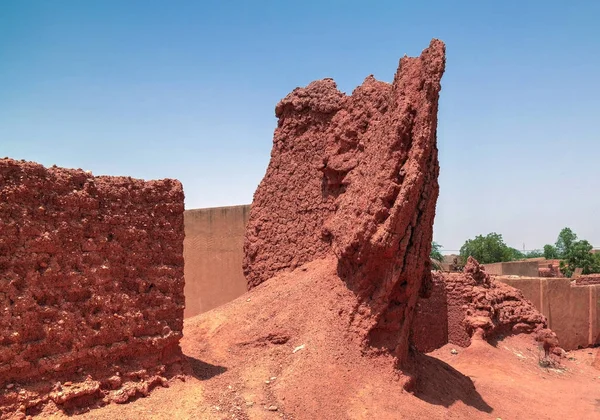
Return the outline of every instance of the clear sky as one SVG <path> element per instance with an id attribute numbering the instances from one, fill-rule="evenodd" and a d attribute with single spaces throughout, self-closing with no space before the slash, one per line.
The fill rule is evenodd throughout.
<path id="1" fill-rule="evenodd" d="M 441 174 L 434 238 L 448 250 L 458 249 L 467 238 L 494 231 L 502 234 L 511 247 L 533 249 L 553 241 L 565 225 L 600 248 L 600 146 L 598 126 L 600 119 L 600 1 L 350 1 L 271 1 L 27 0 L 0 0 L 0 155 L 92 171 L 96 174 L 126 175 L 147 179 L 176 177 L 184 183 L 187 209 L 248 203 L 267 166 L 275 124 L 274 107 L 291 89 L 325 77 L 333 77 L 341 90 L 349 93 L 369 75 L 391 82 L 401 55 L 418 55 L 434 36 L 447 44 L 447 68 L 441 93 L 438 134 Z"/>

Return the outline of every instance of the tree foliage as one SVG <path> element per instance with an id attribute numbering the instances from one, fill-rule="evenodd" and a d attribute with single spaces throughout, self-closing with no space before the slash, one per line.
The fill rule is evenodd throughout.
<path id="1" fill-rule="evenodd" d="M 554 246 L 548 244 L 544 246 L 544 257 L 547 259 L 560 259 L 560 271 L 567 277 L 571 277 L 576 268 L 581 268 L 583 274 L 600 273 L 600 254 L 591 254 L 593 247 L 587 240 L 579 240 L 576 234 L 569 228 L 565 226 L 560 232 Z"/>
<path id="2" fill-rule="evenodd" d="M 570 228 L 566 227 L 561 230 L 559 234 L 555 245 L 559 258 L 566 258 L 572 246 L 577 240 L 577 236 Z"/>
<path id="3" fill-rule="evenodd" d="M 470 255 L 483 264 L 511 261 L 527 258 L 545 257 L 547 259 L 560 259 L 560 270 L 566 277 L 571 277 L 576 268 L 581 268 L 583 274 L 600 273 L 600 253 L 596 254 L 591 253 L 593 246 L 586 240 L 579 240 L 576 234 L 570 228 L 566 227 L 559 232 L 555 245 L 545 244 L 543 251 L 535 250 L 525 253 L 507 246 L 500 234 L 493 232 L 485 236 L 479 235 L 466 241 L 460 250 L 461 259 L 465 262 Z"/>
<path id="4" fill-rule="evenodd" d="M 460 250 L 460 255 L 463 261 L 466 261 L 469 256 L 473 257 L 482 264 L 486 264 L 498 262 L 511 261 L 518 259 L 523 258 L 523 254 L 518 250 L 509 247 L 505 244 L 501 234 L 493 232 L 485 236 L 479 235 L 472 239 L 467 240 Z"/>
<path id="5" fill-rule="evenodd" d="M 443 254 L 442 256 L 441 250 L 442 246 L 434 241 L 431 248 L 430 258 L 432 262 L 432 266 L 434 270 L 441 270 L 441 265 L 444 259 Z"/>
<path id="6" fill-rule="evenodd" d="M 549 260 L 558 258 L 558 252 L 555 246 L 548 244 L 544 246 L 543 257 Z"/>
<path id="7" fill-rule="evenodd" d="M 563 260 L 560 261 L 560 271 L 567 277 L 571 277 L 576 268 L 582 268 L 582 274 L 600 273 L 600 259 L 597 254 L 591 254 L 593 247 L 587 240 L 581 240 L 571 243 L 567 249 Z"/>
<path id="8" fill-rule="evenodd" d="M 510 247 L 509 249 L 510 251 L 510 257 L 511 257 L 509 261 L 519 260 L 522 259 L 526 258 L 526 254 L 525 254 L 517 249 L 515 248 Z"/>
<path id="9" fill-rule="evenodd" d="M 539 258 L 544 257 L 544 251 L 537 249 L 539 250 L 532 250 L 528 252 L 527 251 L 524 255 L 525 258 Z"/>

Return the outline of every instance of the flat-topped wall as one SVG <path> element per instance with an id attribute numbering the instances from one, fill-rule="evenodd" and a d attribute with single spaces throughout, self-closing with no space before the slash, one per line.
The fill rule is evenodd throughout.
<path id="1" fill-rule="evenodd" d="M 539 273 L 539 261 L 513 261 L 511 262 L 502 262 L 489 264 L 485 264 L 484 266 L 487 273 L 493 275 L 513 275 L 531 277 L 538 277 Z"/>
<path id="2" fill-rule="evenodd" d="M 600 344 L 600 285 L 578 285 L 572 284 L 570 279 L 562 278 L 519 277 L 497 276 L 496 279 L 521 290 L 526 298 L 530 300 L 539 311 L 548 318 L 549 327 L 556 332 L 560 342 L 560 346 L 566 350 L 576 349 L 580 347 L 586 347 Z"/>
<path id="3" fill-rule="evenodd" d="M 250 205 L 235 206 L 189 210 L 184 212 L 185 233 L 184 248 L 185 270 L 185 289 L 186 307 L 184 316 L 187 318 L 209 310 L 235 299 L 247 291 L 246 281 L 242 271 L 243 241 Z"/>

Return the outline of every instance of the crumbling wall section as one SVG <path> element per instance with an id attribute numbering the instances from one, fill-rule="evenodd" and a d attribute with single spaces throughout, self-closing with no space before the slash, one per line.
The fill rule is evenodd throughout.
<path id="1" fill-rule="evenodd" d="M 165 379 L 160 375 L 180 358 L 179 340 L 182 336 L 184 300 L 183 259 L 183 190 L 178 180 L 146 181 L 123 177 L 95 177 L 86 171 L 44 167 L 34 163 L 2 159 L 0 166 L 0 407 L 30 412 L 41 403 L 48 402 L 64 405 L 84 397 L 124 400 Z M 139 386 L 116 392 L 128 380 L 136 381 Z"/>
<path id="2" fill-rule="evenodd" d="M 419 299 L 415 316 L 412 342 L 419 351 L 428 352 L 447 343 L 468 347 L 473 336 L 477 334 L 488 341 L 502 335 L 529 333 L 536 334 L 548 326 L 547 318 L 528 301 L 521 291 L 497 280 L 487 274 L 483 266 L 479 265 L 477 261 L 469 257 L 463 273 L 434 273 L 434 286 L 430 297 Z M 429 330 L 423 326 L 431 323 L 437 325 Z"/>
<path id="3" fill-rule="evenodd" d="M 600 274 L 590 274 L 588 275 L 583 275 L 576 278 L 575 279 L 575 283 L 578 285 L 593 285 L 600 284 Z"/>

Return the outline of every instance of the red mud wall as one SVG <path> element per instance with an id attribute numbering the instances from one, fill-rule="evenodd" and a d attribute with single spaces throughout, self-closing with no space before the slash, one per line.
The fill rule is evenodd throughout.
<path id="1" fill-rule="evenodd" d="M 600 274 L 591 274 L 589 275 L 583 275 L 579 277 L 576 278 L 575 281 L 577 285 L 591 285 L 600 284 Z"/>
<path id="2" fill-rule="evenodd" d="M 522 292 L 490 277 L 474 259 L 469 258 L 463 273 L 435 273 L 432 292 L 430 298 L 420 299 L 417 306 L 412 337 L 412 342 L 419 351 L 428 352 L 447 343 L 468 347 L 471 343 L 471 337 L 478 331 L 488 340 L 499 335 L 536 332 L 547 325 L 547 321 Z"/>
<path id="3" fill-rule="evenodd" d="M 136 381 L 164 369 L 164 364 L 179 357 L 184 305 L 183 254 L 183 191 L 179 181 L 167 180 L 146 182 L 123 177 L 94 177 L 85 171 L 56 168 L 47 169 L 38 164 L 2 159 L 0 163 L 0 390 L 9 384 L 9 391 L 0 392 L 0 406 L 12 403 L 26 403 L 26 393 L 11 392 L 36 382 L 36 398 L 48 391 L 46 385 L 61 380 L 78 381 L 89 375 L 87 392 L 101 393 L 102 389 L 114 387 L 127 378 L 128 369 L 144 369 L 136 374 Z M 118 371 L 122 376 L 108 384 L 102 380 Z M 54 399 L 57 404 L 68 398 L 66 391 Z"/>
<path id="4" fill-rule="evenodd" d="M 185 228 L 184 255 L 185 263 L 185 295 L 186 299 L 185 318 L 190 317 L 209 310 L 235 299 L 247 291 L 246 280 L 242 272 L 243 246 L 243 240 L 250 209 L 249 205 L 189 210 L 184 212 Z"/>
<path id="5" fill-rule="evenodd" d="M 498 276 L 492 279 L 493 289 L 486 292 L 494 302 L 494 312 L 501 318 L 507 319 L 506 325 L 515 325 L 521 328 L 523 323 L 514 321 L 521 318 L 527 323 L 540 323 L 539 315 L 532 312 L 527 305 L 510 306 L 515 302 L 524 298 L 546 318 L 548 327 L 556 333 L 560 347 L 569 350 L 585 347 L 600 345 L 600 284 L 578 285 L 572 284 L 570 279 L 560 278 L 521 277 L 518 278 Z M 463 273 L 439 273 L 434 276 L 433 288 L 429 299 L 420 299 L 416 308 L 412 341 L 419 351 L 428 352 L 447 343 L 463 346 L 471 344 L 465 321 L 469 304 L 468 295 L 473 289 L 473 285 L 466 282 Z M 501 282 L 518 289 L 518 295 L 500 286 Z M 477 301 L 486 305 L 486 298 L 482 297 Z"/>
<path id="6" fill-rule="evenodd" d="M 413 323 L 411 334 L 411 341 L 420 352 L 430 352 L 447 344 L 449 339 L 448 304 L 447 294 L 445 288 L 445 284 L 441 276 L 434 276 L 430 294 L 427 299 L 419 299 L 415 309 L 416 314 Z"/>

